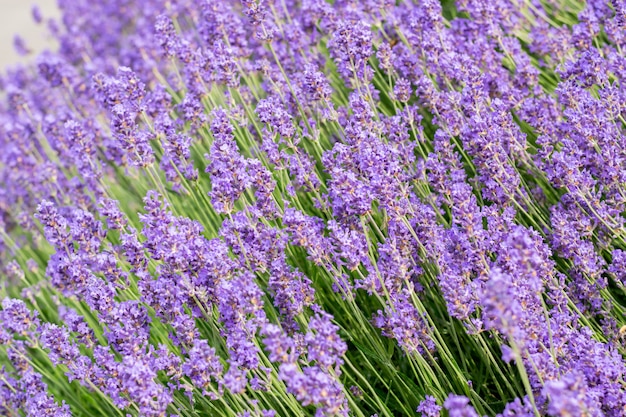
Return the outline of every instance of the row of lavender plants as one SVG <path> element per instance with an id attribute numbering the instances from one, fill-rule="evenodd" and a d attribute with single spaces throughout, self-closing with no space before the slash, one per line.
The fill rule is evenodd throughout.
<path id="1" fill-rule="evenodd" d="M 7 69 L 1 78 L 0 144 L 0 414 L 8 417 L 131 416 L 388 416 L 459 417 L 498 416 L 623 417 L 626 413 L 626 228 L 626 2 L 622 0 L 334 0 L 58 0 L 63 18 L 53 21 L 33 8 L 33 18 L 59 47 L 31 58 L 32 64 Z M 16 37 L 16 49 L 28 54 L 28 45 Z"/>

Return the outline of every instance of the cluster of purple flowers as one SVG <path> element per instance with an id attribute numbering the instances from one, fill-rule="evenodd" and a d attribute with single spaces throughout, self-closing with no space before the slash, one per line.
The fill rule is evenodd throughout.
<path id="1" fill-rule="evenodd" d="M 33 417 L 109 415 L 159 417 L 217 415 L 240 416 L 534 416 L 622 416 L 626 414 L 626 55 L 625 0 L 517 2 L 512 0 L 408 1 L 243 0 L 239 1 L 59 0 L 63 20 L 45 19 L 36 7 L 32 16 L 58 42 L 58 51 L 41 53 L 32 64 L 8 69 L 0 78 L 0 291 L 0 415 Z M 18 37 L 15 48 L 28 55 L 28 46 Z"/>

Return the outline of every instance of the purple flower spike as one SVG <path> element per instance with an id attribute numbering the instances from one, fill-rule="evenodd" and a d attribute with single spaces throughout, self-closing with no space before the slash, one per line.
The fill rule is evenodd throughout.
<path id="1" fill-rule="evenodd" d="M 437 404 L 435 397 L 428 395 L 426 395 L 424 400 L 422 400 L 417 408 L 417 412 L 422 414 L 423 417 L 439 417 L 442 407 Z"/>

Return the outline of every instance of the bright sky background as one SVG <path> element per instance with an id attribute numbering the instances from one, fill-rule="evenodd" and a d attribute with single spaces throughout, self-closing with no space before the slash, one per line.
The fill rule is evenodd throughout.
<path id="1" fill-rule="evenodd" d="M 48 48 L 49 49 L 54 48 L 54 44 L 48 37 L 45 22 L 40 25 L 36 25 L 31 16 L 31 9 L 34 4 L 38 5 L 44 20 L 54 17 L 59 18 L 59 12 L 56 6 L 56 0 L 0 0 L 0 71 L 7 66 L 19 62 L 24 62 L 33 59 L 34 55 L 25 57 L 21 57 L 14 51 L 13 44 L 13 39 L 15 34 L 20 34 L 29 48 L 35 52 Z"/>

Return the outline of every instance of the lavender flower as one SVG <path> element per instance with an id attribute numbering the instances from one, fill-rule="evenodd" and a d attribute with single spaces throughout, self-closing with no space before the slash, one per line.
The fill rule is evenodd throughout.
<path id="1" fill-rule="evenodd" d="M 210 194 L 213 204 L 218 212 L 228 213 L 232 211 L 234 203 L 250 184 L 250 179 L 246 171 L 246 161 L 239 153 L 233 134 L 233 129 L 224 110 L 218 109 L 213 112 L 213 120 L 210 127 L 216 139 L 211 148 L 211 154 L 206 156 L 211 160 L 206 169 L 211 175 L 212 189 Z"/>
<path id="2" fill-rule="evenodd" d="M 435 397 L 428 395 L 426 395 L 425 399 L 421 401 L 419 406 L 418 406 L 416 411 L 419 413 L 422 413 L 422 416 L 427 417 L 439 417 L 441 409 L 441 406 L 437 405 Z"/>
<path id="3" fill-rule="evenodd" d="M 368 65 L 368 60 L 372 53 L 372 33 L 365 23 L 360 21 L 354 22 L 345 21 L 340 23 L 334 32 L 330 41 L 329 46 L 332 56 L 335 60 L 338 66 L 339 73 L 347 80 L 354 78 L 360 78 L 367 82 L 371 76 L 371 69 Z"/>
<path id="4" fill-rule="evenodd" d="M 315 415 L 324 416 L 340 415 L 344 416 L 348 415 L 347 404 L 341 385 L 330 375 L 316 367 L 306 367 L 300 372 L 295 364 L 281 364 L 279 374 L 280 378 L 286 382 L 289 392 L 295 395 L 297 399 L 301 402 L 303 406 L 314 405 L 318 407 Z"/>
<path id="5" fill-rule="evenodd" d="M 309 362 L 315 362 L 319 364 L 322 369 L 334 367 L 337 373 L 343 361 L 341 358 L 347 349 L 345 342 L 338 336 L 338 327 L 331 322 L 331 316 L 321 311 L 309 320 L 309 331 L 305 337 L 305 342 L 307 346 L 308 356 Z"/>
<path id="6" fill-rule="evenodd" d="M 443 406 L 448 412 L 451 417 L 477 417 L 479 416 L 471 405 L 469 405 L 470 400 L 466 397 L 457 395 L 450 394 L 445 401 Z"/>

